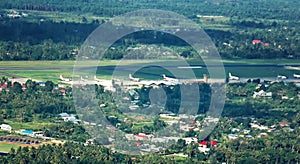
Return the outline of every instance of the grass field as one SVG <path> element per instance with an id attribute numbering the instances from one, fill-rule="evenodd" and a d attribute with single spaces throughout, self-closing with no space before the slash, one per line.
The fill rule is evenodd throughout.
<path id="1" fill-rule="evenodd" d="M 5 142 L 0 142 L 0 151 L 3 152 L 10 152 L 11 150 L 11 148 L 17 149 L 19 146 L 20 145 Z"/>
<path id="2" fill-rule="evenodd" d="M 37 147 L 40 145 L 35 145 L 25 144 L 13 142 L 7 142 L 4 141 L 0 142 L 0 152 L 10 152 L 13 147 L 15 150 L 19 148 L 17 147 L 27 147 L 25 146 L 32 147 Z"/>
<path id="3" fill-rule="evenodd" d="M 134 68 L 120 70 L 119 74 L 128 75 L 128 73 L 141 66 L 150 65 L 161 65 L 166 66 L 166 68 L 154 67 L 140 69 L 136 74 L 137 77 L 148 79 L 158 79 L 164 73 L 168 75 L 173 71 L 183 75 L 185 74 L 186 69 L 177 69 L 178 62 L 174 60 L 135 60 L 106 60 L 102 61 L 87 61 L 79 64 L 85 67 L 100 66 L 97 71 L 97 78 L 110 79 L 112 74 L 116 75 L 115 66 L 129 66 Z M 8 74 L 26 77 L 42 81 L 51 80 L 55 82 L 59 82 L 58 76 L 62 74 L 67 77 L 71 77 L 73 73 L 74 64 L 77 65 L 75 61 L 0 61 L 0 75 Z M 231 72 L 238 76 L 247 78 L 256 77 L 275 77 L 280 74 L 290 77 L 295 73 L 300 73 L 300 71 L 294 70 L 289 70 L 282 67 L 285 65 L 298 65 L 299 67 L 300 60 L 290 60 L 286 59 L 280 60 L 244 60 L 223 60 L 223 65 L 224 63 L 226 73 Z M 202 69 L 193 69 L 194 72 L 197 78 L 202 78 L 204 73 L 208 71 L 204 68 Z M 198 60 L 186 60 L 191 65 L 204 65 L 204 61 Z"/>
<path id="4" fill-rule="evenodd" d="M 14 119 L 16 120 L 7 120 L 6 118 L 5 123 L 6 123 L 10 125 L 14 129 L 24 129 L 39 130 L 45 127 L 50 127 L 48 126 L 57 125 L 54 123 L 38 121 L 26 122 L 27 123 L 23 122 L 19 122 L 21 121 Z"/>
<path id="5" fill-rule="evenodd" d="M 69 12 L 50 11 L 43 11 L 25 10 L 18 10 L 19 12 L 23 12 L 28 14 L 28 17 L 23 17 L 22 19 L 27 21 L 30 22 L 40 22 L 42 18 L 45 21 L 52 21 L 57 23 L 66 22 L 78 23 L 82 23 L 82 19 L 84 16 L 87 20 L 87 22 L 92 22 L 92 20 L 97 20 L 95 19 L 102 20 L 106 20 L 110 18 L 88 14 L 81 14 Z M 11 10 L 6 10 L 4 11 L 8 12 Z"/>

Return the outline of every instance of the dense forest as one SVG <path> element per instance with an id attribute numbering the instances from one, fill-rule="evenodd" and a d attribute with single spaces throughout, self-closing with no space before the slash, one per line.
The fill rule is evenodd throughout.
<path id="1" fill-rule="evenodd" d="M 91 32 L 99 25 L 105 22 L 110 18 L 127 12 L 145 8 L 170 10 L 186 16 L 199 24 L 208 34 L 218 49 L 222 57 L 227 58 L 261 58 L 265 59 L 272 58 L 299 58 L 299 21 L 299 1 L 286 1 L 276 0 L 271 3 L 265 0 L 245 1 L 238 0 L 232 1 L 161 1 L 147 1 L 145 0 L 136 2 L 131 0 L 121 1 L 116 0 L 106 1 L 87 0 L 74 2 L 69 0 L 59 1 L 54 0 L 50 2 L 40 0 L 20 1 L 2 1 L 0 5 L 1 10 L 0 15 L 0 37 L 0 60 L 74 60 L 82 43 Z M 178 50 L 178 54 L 187 57 L 194 57 L 191 48 L 177 38 L 159 32 L 143 31 L 125 37 L 113 46 L 117 48 L 113 51 L 108 51 L 105 58 L 112 59 L 121 59 L 127 52 L 127 48 L 141 44 L 158 44 L 169 47 L 175 47 L 184 49 L 185 54 Z M 55 17 L 59 15 L 70 18 L 56 19 Z M 209 16 L 204 19 L 198 17 L 199 15 Z M 71 15 L 62 15 L 67 12 Z M 259 40 L 259 42 L 253 42 L 253 40 Z M 223 16 L 219 18 L 213 16 Z M 27 12 L 31 13 L 26 16 Z M 11 16 L 21 15 L 16 17 Z"/>
<path id="2" fill-rule="evenodd" d="M 156 0 L 152 1 L 146 0 L 135 1 L 131 0 L 110 0 L 106 1 L 96 0 L 81 0 L 76 2 L 69 0 L 54 0 L 50 1 L 44 0 L 19 0 L 13 1 L 7 0 L 3 0 L 0 6 L 1 8 L 12 9 L 29 10 L 52 11 L 87 13 L 92 13 L 98 15 L 102 15 L 110 17 L 134 10 L 149 8 L 169 10 L 177 12 L 191 18 L 195 17 L 196 14 L 207 15 L 222 15 L 231 17 L 248 18 L 276 19 L 289 20 L 298 20 L 300 16 L 298 8 L 300 4 L 298 0 L 290 0 L 286 1 L 280 0 L 275 0 L 270 3 L 270 1 L 264 0 L 242 1 L 244 0 L 218 0 L 214 1 L 194 0 Z"/>

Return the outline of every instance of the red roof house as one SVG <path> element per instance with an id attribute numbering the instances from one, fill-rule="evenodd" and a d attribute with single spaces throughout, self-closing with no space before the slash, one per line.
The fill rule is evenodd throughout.
<path id="1" fill-rule="evenodd" d="M 22 86 L 23 91 L 24 90 L 26 89 L 26 85 L 24 83 Z"/>
<path id="2" fill-rule="evenodd" d="M 254 44 L 261 44 L 263 42 L 260 40 L 253 40 L 252 43 L 252 44 L 256 45 Z"/>
<path id="3" fill-rule="evenodd" d="M 0 85 L 2 89 L 6 89 L 8 85 L 7 84 L 4 84 Z"/>
<path id="4" fill-rule="evenodd" d="M 141 147 L 141 143 L 140 142 L 136 142 L 136 145 L 139 149 Z"/>
<path id="5" fill-rule="evenodd" d="M 134 135 L 135 139 L 138 140 L 143 140 L 148 139 L 148 136 L 141 134 L 138 134 Z"/>
<path id="6" fill-rule="evenodd" d="M 207 147 L 207 141 L 202 141 L 198 144 L 202 147 Z"/>
<path id="7" fill-rule="evenodd" d="M 213 147 L 217 147 L 217 142 L 215 141 L 211 141 L 210 143 Z"/>

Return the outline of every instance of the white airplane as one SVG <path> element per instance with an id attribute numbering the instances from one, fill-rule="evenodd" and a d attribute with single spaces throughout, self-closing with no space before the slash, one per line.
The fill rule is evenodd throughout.
<path id="1" fill-rule="evenodd" d="M 283 75 L 278 75 L 277 78 L 279 79 L 283 79 L 281 80 L 287 79 L 287 77 Z"/>
<path id="2" fill-rule="evenodd" d="M 232 75 L 229 71 L 229 80 L 239 80 L 239 77 L 237 76 Z"/>
<path id="3" fill-rule="evenodd" d="M 98 79 L 95 74 L 94 79 L 95 81 L 100 82 L 103 80 Z"/>
<path id="4" fill-rule="evenodd" d="M 80 80 L 85 82 L 86 81 L 88 80 L 84 79 L 81 75 L 80 79 L 81 78 Z"/>
<path id="5" fill-rule="evenodd" d="M 131 75 L 133 74 L 129 74 L 129 79 L 135 82 L 139 82 L 140 80 L 140 78 L 135 78 Z"/>
<path id="6" fill-rule="evenodd" d="M 63 75 L 59 75 L 61 76 L 59 77 L 61 81 L 65 81 L 68 82 L 72 80 L 68 78 L 64 78 Z"/>
<path id="7" fill-rule="evenodd" d="M 300 78 L 300 75 L 296 74 L 293 74 L 293 77 L 296 78 Z"/>
<path id="8" fill-rule="evenodd" d="M 179 82 L 179 80 L 174 78 L 168 77 L 164 74 L 163 75 L 163 79 L 164 81 L 173 82 Z"/>

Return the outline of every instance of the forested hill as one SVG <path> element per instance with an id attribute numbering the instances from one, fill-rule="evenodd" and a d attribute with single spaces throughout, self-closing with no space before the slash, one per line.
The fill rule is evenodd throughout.
<path id="1" fill-rule="evenodd" d="M 300 1 L 296 0 L 248 0 L 213 0 L 209 1 L 197 0 L 141 0 L 137 1 L 131 0 L 14 0 L 1 0 L 0 5 L 0 60 L 66 60 L 75 58 L 80 47 L 88 35 L 101 24 L 107 21 L 111 18 L 130 11 L 134 11 L 138 9 L 160 9 L 173 11 L 183 15 L 191 19 L 200 25 L 208 33 L 223 58 L 272 59 L 285 58 L 300 59 Z M 153 44 L 167 46 L 172 48 L 179 54 L 185 57 L 194 57 L 194 52 L 185 44 L 166 34 L 151 32 L 139 32 L 123 38 L 124 42 L 120 41 L 124 45 L 113 45 L 116 47 L 114 51 L 108 51 L 106 57 L 110 59 L 119 59 L 123 57 L 130 45 L 132 47 L 143 44 Z"/>

